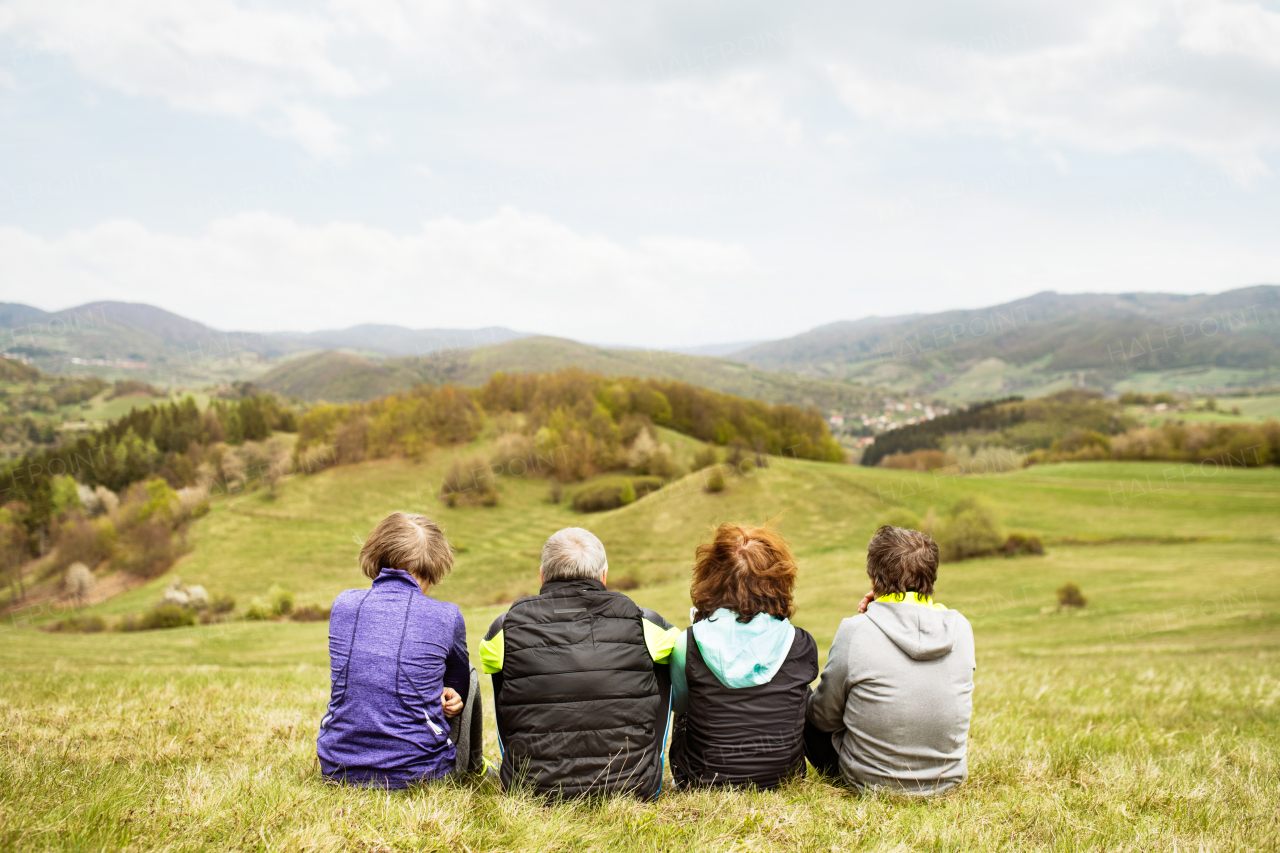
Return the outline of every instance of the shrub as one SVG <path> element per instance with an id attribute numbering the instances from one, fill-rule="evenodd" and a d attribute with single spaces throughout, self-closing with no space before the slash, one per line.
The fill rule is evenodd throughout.
<path id="1" fill-rule="evenodd" d="M 976 557 L 995 554 L 1003 548 L 1005 541 L 994 512 L 988 503 L 976 497 L 965 497 L 955 503 L 948 516 L 938 520 L 934 537 L 939 545 L 941 562 L 954 562 Z"/>
<path id="2" fill-rule="evenodd" d="M 137 630 L 156 630 L 190 626 L 196 624 L 196 616 L 193 611 L 175 604 L 161 604 L 144 614 L 137 624 Z"/>
<path id="3" fill-rule="evenodd" d="M 209 609 L 211 613 L 219 615 L 229 613 L 234 610 L 236 603 L 234 597 L 227 595 L 219 595 L 211 598 L 209 602 Z"/>
<path id="4" fill-rule="evenodd" d="M 709 493 L 719 493 L 724 491 L 727 485 L 722 469 L 718 465 L 712 473 L 705 478 L 704 486 L 704 490 Z"/>
<path id="5" fill-rule="evenodd" d="M 904 507 L 894 507 L 879 520 L 878 524 L 908 529 L 919 530 L 921 522 L 918 516 L 910 510 Z"/>
<path id="6" fill-rule="evenodd" d="M 698 450 L 694 457 L 693 468 L 695 472 L 719 463 L 719 455 L 717 451 L 714 447 L 707 445 Z"/>
<path id="7" fill-rule="evenodd" d="M 638 476 L 629 478 L 632 484 L 636 493 L 637 499 L 645 496 L 651 493 L 661 490 L 664 484 L 663 478 L 656 476 Z"/>
<path id="8" fill-rule="evenodd" d="M 1083 595 L 1078 586 L 1073 583 L 1068 583 L 1057 590 L 1057 594 L 1060 608 L 1081 608 L 1087 606 L 1087 600 Z"/>
<path id="9" fill-rule="evenodd" d="M 48 626 L 46 630 L 57 632 L 76 633 L 98 633 L 106 630 L 106 622 L 102 616 L 94 614 L 63 619 Z"/>
<path id="10" fill-rule="evenodd" d="M 95 579 L 91 571 L 84 563 L 76 562 L 69 567 L 64 578 L 64 588 L 68 596 L 78 599 L 87 598 L 91 593 L 95 584 Z"/>
<path id="11" fill-rule="evenodd" d="M 109 519 L 101 518 L 91 521 L 76 512 L 57 528 L 55 566 L 59 568 L 68 567 L 76 563 L 82 563 L 89 567 L 96 566 L 112 556 L 116 544 L 117 530 Z"/>
<path id="12" fill-rule="evenodd" d="M 290 592 L 275 584 L 267 592 L 267 599 L 274 615 L 285 616 L 289 615 L 292 611 L 294 606 L 294 595 Z"/>
<path id="13" fill-rule="evenodd" d="M 559 481 L 553 480 L 550 485 L 548 491 L 548 498 L 552 504 L 559 504 L 563 496 L 563 486 Z"/>
<path id="14" fill-rule="evenodd" d="M 662 487 L 663 481 L 658 477 L 606 477 L 584 485 L 573 496 L 573 506 L 576 511 L 583 513 L 597 512 L 618 508 Z"/>
<path id="15" fill-rule="evenodd" d="M 313 604 L 307 604 L 295 609 L 290 616 L 293 621 L 304 622 L 328 621 L 330 614 L 330 608 L 322 608 Z"/>
<path id="16" fill-rule="evenodd" d="M 184 544 L 179 537 L 172 536 L 170 524 L 158 517 L 151 518 L 122 534 L 120 538 L 120 550 L 122 554 L 118 561 L 119 567 L 139 577 L 152 578 L 164 573 L 184 550 Z"/>
<path id="17" fill-rule="evenodd" d="M 1044 554 L 1044 547 L 1039 537 L 1016 533 L 1012 533 L 1006 539 L 1003 550 L 1006 556 L 1014 556 L 1019 554 L 1040 555 Z"/>
<path id="18" fill-rule="evenodd" d="M 499 502 L 499 494 L 490 464 L 478 456 L 464 460 L 455 459 L 446 474 L 439 497 L 448 507 L 456 507 L 460 505 L 480 505 L 488 507 L 497 506 Z"/>
<path id="19" fill-rule="evenodd" d="M 271 605 L 265 598 L 259 597 L 254 597 L 250 602 L 244 613 L 245 620 L 266 620 L 271 618 L 275 615 Z"/>

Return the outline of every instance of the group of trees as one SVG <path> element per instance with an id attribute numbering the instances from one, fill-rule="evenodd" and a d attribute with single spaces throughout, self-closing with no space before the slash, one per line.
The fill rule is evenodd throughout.
<path id="1" fill-rule="evenodd" d="M 197 483 L 202 468 L 218 470 L 225 447 L 263 440 L 274 430 L 296 429 L 296 415 L 271 396 L 263 395 L 233 402 L 215 401 L 202 412 L 193 398 L 135 410 L 105 427 L 90 432 L 54 448 L 40 450 L 0 467 L 0 504 L 21 543 L 19 550 L 29 556 L 39 555 L 56 534 L 56 522 L 68 505 L 57 490 L 69 482 L 123 494 L 134 484 L 158 480 L 174 490 Z"/>
<path id="2" fill-rule="evenodd" d="M 299 420 L 297 452 L 302 454 L 315 445 L 333 446 L 339 462 L 394 456 L 418 456 L 433 447 L 465 443 L 479 436 L 485 416 L 496 418 L 499 433 L 521 435 L 527 440 L 509 444 L 509 459 L 546 460 L 548 465 L 537 464 L 539 472 L 565 482 L 582 480 L 599 473 L 629 469 L 646 475 L 671 476 L 676 472 L 668 455 L 653 440 L 653 426 L 663 426 L 715 444 L 745 443 L 757 452 L 839 462 L 844 456 L 818 413 L 723 394 L 682 382 L 605 375 L 572 368 L 549 373 L 495 374 L 480 389 L 423 386 L 367 403 L 317 406 Z"/>
<path id="3" fill-rule="evenodd" d="M 1225 466 L 1248 467 L 1280 463 L 1280 421 L 1271 420 L 1261 423 L 1195 423 L 1167 422 L 1157 427 L 1143 426 L 1122 411 L 1123 404 L 1169 403 L 1171 395 L 1125 395 L 1118 405 L 1091 391 L 1071 390 L 1033 400 L 1012 398 L 975 404 L 962 411 L 885 433 L 863 453 L 862 464 L 929 471 L 953 463 L 956 449 L 1019 448 L 1019 463 L 1102 460 L 1213 461 Z M 1003 466 L 992 468 L 988 461 L 983 470 L 1000 470 Z"/>
<path id="4" fill-rule="evenodd" d="M 1121 434 L 1112 436 L 1090 431 L 1075 430 L 1045 450 L 1035 452 L 1028 457 L 1028 463 L 1109 459 L 1120 460 L 1172 461 L 1203 463 L 1211 462 L 1224 467 L 1253 467 L 1280 464 L 1280 421 L 1272 419 L 1261 423 L 1193 423 L 1167 422 L 1157 427 L 1135 427 Z"/>
<path id="5" fill-rule="evenodd" d="M 943 450 L 956 443 L 984 446 L 1048 449 L 1055 442 L 1074 432 L 1086 431 L 1106 435 L 1116 435 L 1136 425 L 1137 421 L 1096 392 L 1077 389 L 1069 389 L 1046 397 L 1027 400 L 1015 397 L 976 403 L 960 411 L 890 431 L 879 436 L 863 453 L 861 465 L 873 466 L 892 455 L 924 450 Z"/>
<path id="6" fill-rule="evenodd" d="M 152 574 L 174 556 L 173 536 L 190 515 L 141 509 L 156 500 L 167 505 L 186 487 L 236 479 L 226 467 L 272 467 L 289 448 L 270 436 L 276 431 L 295 432 L 294 462 L 318 452 L 329 462 L 355 462 L 366 458 L 419 457 L 435 447 L 462 445 L 479 437 L 488 421 L 499 436 L 496 458 L 454 466 L 441 495 L 450 502 L 496 503 L 497 491 L 476 480 L 475 470 L 491 470 L 495 464 L 572 483 L 606 472 L 629 472 L 616 494 L 599 499 L 623 501 L 681 472 L 668 446 L 657 440 L 657 425 L 742 453 L 785 455 L 838 462 L 844 454 L 816 412 L 735 397 L 681 382 L 606 376 L 577 369 L 537 374 L 496 374 L 480 389 L 422 386 L 365 403 L 317 406 L 300 416 L 270 395 L 245 393 L 237 399 L 215 399 L 202 411 L 191 397 L 132 411 L 116 421 L 55 447 L 38 450 L 0 469 L 0 558 L 12 569 L 56 543 L 60 554 L 92 566 L 108 558 L 135 573 Z M 108 494 L 117 506 L 93 510 L 84 505 L 83 495 Z"/>

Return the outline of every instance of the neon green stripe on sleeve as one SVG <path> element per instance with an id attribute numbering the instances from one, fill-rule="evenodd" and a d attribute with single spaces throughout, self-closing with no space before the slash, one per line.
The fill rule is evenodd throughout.
<path id="1" fill-rule="evenodd" d="M 654 662 L 661 663 L 667 662 L 682 632 L 677 628 L 664 629 L 645 618 L 641 618 L 645 639 L 649 653 Z"/>
<path id="2" fill-rule="evenodd" d="M 504 660 L 504 632 L 500 629 L 495 636 L 481 642 L 480 651 L 481 667 L 484 674 L 494 674 L 502 671 Z"/>

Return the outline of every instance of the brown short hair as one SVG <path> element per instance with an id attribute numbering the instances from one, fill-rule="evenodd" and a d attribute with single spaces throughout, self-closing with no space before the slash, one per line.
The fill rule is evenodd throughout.
<path id="1" fill-rule="evenodd" d="M 375 580 L 383 567 L 405 570 L 415 577 L 433 585 L 438 584 L 449 574 L 453 566 L 452 550 L 442 530 L 433 521 L 422 515 L 397 511 L 387 516 L 374 528 L 360 551 L 359 562 L 363 575 Z"/>
<path id="2" fill-rule="evenodd" d="M 722 524 L 716 530 L 712 541 L 697 546 L 690 594 L 697 611 L 695 621 L 709 617 L 716 609 L 723 607 L 735 611 L 739 622 L 746 623 L 762 611 L 778 618 L 788 618 L 794 613 L 793 590 L 798 569 L 785 539 L 776 531 L 767 527 L 750 527 L 734 524 Z"/>
<path id="3" fill-rule="evenodd" d="M 866 570 L 876 593 L 880 595 L 913 591 L 922 596 L 932 597 L 939 561 L 939 548 L 930 536 L 919 531 L 885 525 L 879 528 L 869 542 Z"/>

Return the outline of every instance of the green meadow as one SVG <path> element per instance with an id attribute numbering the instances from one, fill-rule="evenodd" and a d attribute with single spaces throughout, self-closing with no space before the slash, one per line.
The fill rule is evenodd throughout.
<path id="1" fill-rule="evenodd" d="M 1044 556 L 982 559 L 942 565 L 936 598 L 971 619 L 979 646 L 968 782 L 950 796 L 928 801 L 852 793 L 810 777 L 773 792 L 665 792 L 656 803 L 616 799 L 553 805 L 499 794 L 490 783 L 448 782 L 391 793 L 334 788 L 320 778 L 313 740 L 329 694 L 324 623 L 238 622 L 139 634 L 50 635 L 18 614 L 0 629 L 0 849 L 509 850 L 987 850 L 1257 850 L 1280 843 L 1280 471 L 1162 463 L 1081 463 L 954 477 L 778 459 L 768 468 L 729 477 L 726 491 L 709 495 L 697 473 L 616 511 L 584 516 L 548 498 L 548 481 L 509 470 L 500 479 L 500 506 L 447 508 L 434 497 L 453 453 L 441 451 L 422 461 L 369 462 L 286 479 L 274 498 L 263 491 L 220 497 L 190 532 L 191 552 L 169 575 L 91 608 L 106 615 L 146 610 L 174 575 L 245 603 L 277 584 L 293 591 L 299 602 L 327 604 L 341 589 L 368 585 L 355 567 L 359 540 L 393 509 L 427 512 L 441 523 L 459 551 L 455 573 L 433 594 L 461 605 L 474 649 L 489 622 L 515 597 L 534 591 L 541 542 L 556 528 L 577 524 L 598 533 L 609 551 L 610 579 L 678 625 L 688 624 L 688 575 L 694 548 L 717 522 L 774 522 L 789 538 L 801 564 L 795 622 L 815 634 L 823 659 L 837 627 L 866 590 L 865 545 L 880 519 L 894 506 L 942 512 L 963 496 L 979 494 L 991 502 L 1007 530 L 1041 536 Z M 1090 602 L 1081 611 L 1059 611 L 1055 590 L 1075 582 Z M 486 750 L 497 758 L 490 715 Z"/>

